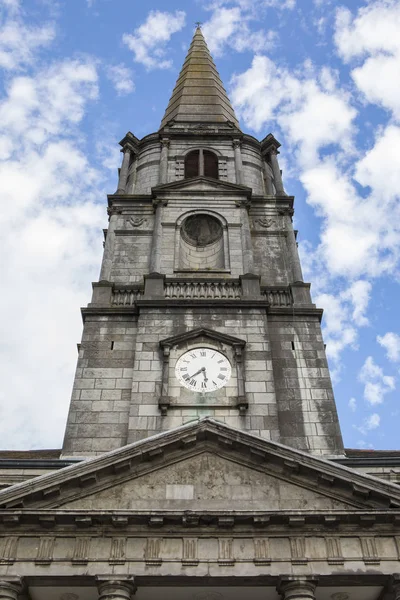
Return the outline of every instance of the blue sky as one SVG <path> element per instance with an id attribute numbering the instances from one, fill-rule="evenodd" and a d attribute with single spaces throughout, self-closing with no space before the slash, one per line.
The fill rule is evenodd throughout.
<path id="1" fill-rule="evenodd" d="M 400 407 L 398 398 L 400 355 L 399 315 L 400 191 L 400 4 L 393 0 L 227 0 L 138 2 L 133 0 L 0 0 L 0 67 L 2 71 L 0 98 L 1 281 L 2 285 L 0 428 L 1 448 L 61 447 L 82 326 L 79 311 L 90 299 L 90 282 L 98 279 L 102 247 L 101 229 L 106 227 L 106 194 L 115 191 L 120 160 L 118 142 L 129 129 L 139 138 L 158 129 L 193 33 L 195 21 L 203 21 L 203 31 L 244 130 L 260 139 L 271 131 L 282 143 L 281 162 L 286 190 L 296 196 L 295 223 L 307 281 L 311 281 L 314 301 L 325 310 L 324 330 L 345 446 L 378 449 L 399 448 Z"/>

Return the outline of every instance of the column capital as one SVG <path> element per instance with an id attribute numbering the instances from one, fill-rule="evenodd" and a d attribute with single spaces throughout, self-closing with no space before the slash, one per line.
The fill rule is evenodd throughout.
<path id="1" fill-rule="evenodd" d="M 99 594 L 99 600 L 131 600 L 132 596 L 135 594 L 136 590 L 133 577 L 120 578 L 120 576 L 114 576 L 97 576 L 96 581 Z"/>
<path id="2" fill-rule="evenodd" d="M 164 207 L 168 205 L 168 200 L 164 198 L 156 198 L 152 200 L 152 205 L 155 210 L 159 207 Z"/>
<path id="3" fill-rule="evenodd" d="M 0 577 L 0 598 L 7 600 L 18 600 L 19 596 L 23 590 L 23 579 L 20 577 Z"/>
<path id="4" fill-rule="evenodd" d="M 283 208 L 278 208 L 278 214 L 282 216 L 288 216 L 293 217 L 294 213 L 294 209 L 291 207 L 281 207 Z"/>
<path id="5" fill-rule="evenodd" d="M 315 590 L 318 582 L 318 578 L 310 577 L 282 576 L 278 582 L 277 589 L 283 600 L 315 600 Z"/>
<path id="6" fill-rule="evenodd" d="M 251 199 L 249 198 L 240 198 L 242 199 L 237 199 L 234 201 L 236 206 L 240 208 L 245 208 L 248 212 L 251 207 Z"/>
<path id="7" fill-rule="evenodd" d="M 239 139 L 235 139 L 232 141 L 232 145 L 234 149 L 238 148 L 240 149 L 242 145 L 242 141 Z"/>
<path id="8" fill-rule="evenodd" d="M 170 139 L 168 138 L 161 138 L 160 141 L 161 146 L 164 147 L 168 148 L 170 145 Z"/>
<path id="9" fill-rule="evenodd" d="M 113 206 L 109 206 L 107 209 L 107 215 L 110 217 L 114 215 L 118 215 L 122 214 L 122 209 L 118 207 Z"/>
<path id="10" fill-rule="evenodd" d="M 264 158 L 265 158 L 269 155 L 276 155 L 280 153 L 278 149 L 281 145 L 277 140 L 273 139 L 271 140 L 270 140 L 266 143 L 262 144 L 261 151 Z"/>
<path id="11" fill-rule="evenodd" d="M 128 143 L 127 143 L 125 144 L 124 144 L 120 151 L 122 153 L 136 154 L 135 153 L 135 151 L 133 147 Z"/>

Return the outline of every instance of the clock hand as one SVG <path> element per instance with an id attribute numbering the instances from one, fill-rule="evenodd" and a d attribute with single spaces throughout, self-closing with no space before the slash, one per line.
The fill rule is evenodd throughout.
<path id="1" fill-rule="evenodd" d="M 192 378 L 205 371 L 205 367 L 202 368 L 197 371 L 197 372 L 190 376 L 188 377 L 191 378 Z"/>
<path id="2" fill-rule="evenodd" d="M 203 371 L 204 379 L 205 383 L 206 381 L 207 383 L 208 379 L 206 375 L 206 370 L 205 368 L 201 371 Z"/>

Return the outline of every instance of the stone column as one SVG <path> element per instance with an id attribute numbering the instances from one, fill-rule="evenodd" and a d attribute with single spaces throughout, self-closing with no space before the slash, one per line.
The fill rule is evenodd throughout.
<path id="1" fill-rule="evenodd" d="M 10 579 L 0 579 L 0 600 L 18 600 L 19 595 L 23 590 L 21 580 L 17 577 Z"/>
<path id="2" fill-rule="evenodd" d="M 394 595 L 394 600 L 400 600 L 400 574 L 397 574 L 393 576 L 392 583 Z"/>
<path id="3" fill-rule="evenodd" d="M 282 600 L 315 600 L 315 591 L 317 584 L 317 580 L 315 579 L 304 577 L 282 577 L 277 587 L 278 592 L 281 596 Z"/>
<path id="4" fill-rule="evenodd" d="M 205 175 L 204 170 L 204 153 L 202 147 L 199 151 L 199 157 L 198 174 L 199 176 L 203 176 Z"/>
<path id="5" fill-rule="evenodd" d="M 118 215 L 121 212 L 111 207 L 108 209 L 109 219 L 109 223 L 104 246 L 104 251 L 99 280 L 102 281 L 110 281 L 112 264 L 113 255 L 114 251 L 115 237 L 115 232 L 117 224 Z"/>
<path id="6" fill-rule="evenodd" d="M 156 200 L 152 203 L 155 208 L 155 217 L 153 233 L 152 240 L 152 246 L 151 251 L 149 273 L 161 273 L 161 262 L 162 240 L 162 224 L 163 206 L 167 203 L 163 200 Z"/>
<path id="7" fill-rule="evenodd" d="M 131 600 L 136 591 L 135 588 L 133 578 L 121 579 L 119 580 L 110 578 L 109 580 L 98 578 L 97 585 L 99 596 L 99 600 Z"/>
<path id="8" fill-rule="evenodd" d="M 129 194 L 134 194 L 136 185 L 137 173 L 137 154 L 134 155 L 134 160 L 130 170 L 130 177 L 129 186 L 127 183 L 126 193 Z"/>
<path id="9" fill-rule="evenodd" d="M 295 234 L 293 227 L 292 220 L 293 210 L 286 210 L 283 214 L 285 226 L 286 233 L 287 235 L 286 239 L 287 241 L 288 255 L 290 259 L 290 263 L 292 274 L 292 283 L 299 282 L 303 282 L 303 277 L 299 255 L 297 245 Z"/>
<path id="10" fill-rule="evenodd" d="M 241 232 L 243 255 L 243 273 L 253 273 L 254 268 L 253 253 L 250 226 L 248 213 L 249 203 L 248 201 L 243 201 L 239 203 L 241 213 L 240 217 L 241 225 Z"/>
<path id="11" fill-rule="evenodd" d="M 160 159 L 159 180 L 159 184 L 163 184 L 168 182 L 168 152 L 170 141 L 168 138 L 163 138 L 161 141 L 161 155 Z"/>
<path id="12" fill-rule="evenodd" d="M 274 148 L 270 149 L 271 165 L 273 173 L 276 192 L 276 195 L 280 196 L 282 195 L 286 195 L 283 185 L 282 178 L 278 161 L 277 157 L 278 151 Z"/>
<path id="13" fill-rule="evenodd" d="M 236 183 L 239 184 L 243 184 L 243 170 L 241 150 L 241 141 L 239 140 L 233 140 L 233 144 L 235 161 Z"/>
<path id="14" fill-rule="evenodd" d="M 269 170 L 269 166 L 267 162 L 264 157 L 263 162 L 263 164 L 265 176 L 266 188 L 266 194 L 269 195 L 273 195 L 273 188 L 271 175 Z"/>
<path id="15" fill-rule="evenodd" d="M 131 153 L 131 148 L 127 145 L 122 149 L 123 155 L 123 159 L 122 164 L 119 175 L 118 190 L 117 188 L 116 194 L 122 194 L 126 193 L 126 188 L 128 176 Z"/>

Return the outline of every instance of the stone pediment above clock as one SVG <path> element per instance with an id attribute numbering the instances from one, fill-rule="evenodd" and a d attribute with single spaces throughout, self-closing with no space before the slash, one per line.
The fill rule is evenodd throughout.
<path id="1" fill-rule="evenodd" d="M 299 511 L 313 519 L 318 512 L 322 520 L 328 514 L 359 511 L 364 512 L 400 507 L 400 491 L 395 485 L 367 476 L 333 463 L 232 428 L 209 418 L 205 418 L 55 472 L 10 488 L 0 492 L 0 508 L 7 509 L 89 511 L 167 511 L 222 512 L 227 510 L 257 515 L 276 513 L 282 518 L 289 511 Z"/>
<path id="2" fill-rule="evenodd" d="M 250 198 L 252 193 L 251 188 L 243 185 L 236 184 L 207 177 L 200 176 L 194 178 L 179 180 L 174 182 L 156 186 L 157 187 L 152 188 L 153 196 L 157 198 L 172 193 L 203 192 L 213 192 L 232 195 L 238 195 Z"/>
<path id="3" fill-rule="evenodd" d="M 160 345 L 162 348 L 169 347 L 178 346 L 192 340 L 203 338 L 207 338 L 223 344 L 227 344 L 233 347 L 238 347 L 243 348 L 246 343 L 244 340 L 206 328 L 198 328 L 190 331 L 175 335 L 160 341 Z"/>

